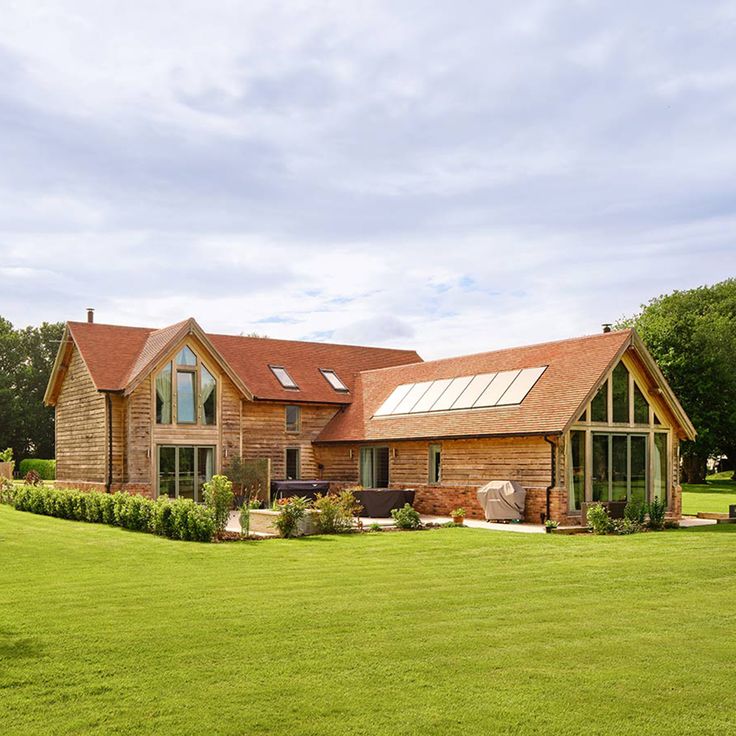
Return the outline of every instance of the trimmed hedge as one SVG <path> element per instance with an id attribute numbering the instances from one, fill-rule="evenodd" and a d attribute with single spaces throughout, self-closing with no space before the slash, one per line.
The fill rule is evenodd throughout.
<path id="1" fill-rule="evenodd" d="M 21 511 L 80 521 L 109 524 L 136 531 L 147 532 L 174 539 L 190 541 L 211 542 L 215 534 L 216 526 L 213 512 L 189 499 L 170 499 L 164 497 L 154 501 L 145 497 L 121 492 L 110 494 L 93 491 L 87 492 L 38 486 L 23 486 L 15 489 L 8 488 L 0 494 L 0 499 Z"/>
<path id="2" fill-rule="evenodd" d="M 34 470 L 37 472 L 42 480 L 55 480 L 56 472 L 56 461 L 52 460 L 31 458 L 21 460 L 18 471 L 20 477 L 24 478 L 29 471 Z"/>

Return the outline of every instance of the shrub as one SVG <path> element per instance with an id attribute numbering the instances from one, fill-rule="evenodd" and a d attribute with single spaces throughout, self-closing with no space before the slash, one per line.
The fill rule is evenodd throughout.
<path id="1" fill-rule="evenodd" d="M 636 519 L 622 518 L 624 519 L 616 519 L 612 521 L 612 528 L 615 533 L 619 535 L 627 535 L 641 532 L 642 526 Z"/>
<path id="2" fill-rule="evenodd" d="M 0 503 L 11 504 L 13 503 L 15 484 L 8 478 L 0 476 Z"/>
<path id="3" fill-rule="evenodd" d="M 299 535 L 299 523 L 304 517 L 309 507 L 309 502 L 306 498 L 300 497 L 281 498 L 277 503 L 277 509 L 279 513 L 274 523 L 281 537 L 288 538 Z"/>
<path id="4" fill-rule="evenodd" d="M 43 480 L 54 480 L 56 473 L 56 461 L 54 460 L 32 458 L 28 458 L 21 461 L 19 467 L 19 472 L 20 476 L 25 476 L 29 471 L 34 470 L 38 473 L 39 477 Z"/>
<path id="5" fill-rule="evenodd" d="M 382 531 L 382 528 L 380 524 L 376 522 L 374 522 L 369 525 L 368 530 L 370 532 L 378 532 Z"/>
<path id="6" fill-rule="evenodd" d="M 652 530 L 660 530 L 664 528 L 667 505 L 665 501 L 655 498 L 649 505 L 649 525 Z"/>
<path id="7" fill-rule="evenodd" d="M 600 504 L 593 504 L 587 508 L 587 524 L 595 534 L 603 535 L 609 533 L 612 529 L 612 522 L 606 508 Z"/>
<path id="8" fill-rule="evenodd" d="M 26 485 L 16 489 L 10 502 L 18 510 L 75 520 L 114 525 L 137 531 L 150 532 L 171 538 L 207 542 L 211 541 L 215 533 L 215 519 L 212 511 L 189 500 L 180 499 L 170 500 L 165 497 L 156 501 L 140 496 L 120 492 L 113 495 L 97 492 L 86 492 Z"/>
<path id="9" fill-rule="evenodd" d="M 629 500 L 624 509 L 624 519 L 642 526 L 645 522 L 647 510 L 647 504 L 641 500 Z"/>
<path id="10" fill-rule="evenodd" d="M 0 452 L 0 463 L 9 463 L 13 461 L 13 449 L 9 447 L 4 450 Z"/>
<path id="11" fill-rule="evenodd" d="M 210 481 L 204 484 L 204 495 L 206 506 L 212 510 L 214 517 L 217 531 L 220 533 L 224 531 L 228 521 L 229 513 L 234 501 L 233 484 L 225 475 L 214 475 Z"/>
<path id="12" fill-rule="evenodd" d="M 24 482 L 26 485 L 33 486 L 42 485 L 42 480 L 38 472 L 34 470 L 29 470 L 24 477 Z"/>
<path id="13" fill-rule="evenodd" d="M 408 503 L 406 503 L 403 508 L 391 510 L 391 515 L 397 528 L 406 530 L 417 529 L 421 528 L 421 519 L 419 513 Z"/>
<path id="14" fill-rule="evenodd" d="M 352 491 L 345 490 L 338 494 L 318 495 L 314 503 L 314 507 L 321 512 L 316 516 L 316 523 L 320 532 L 326 534 L 343 532 L 352 528 L 354 516 L 358 513 L 360 507 Z"/>

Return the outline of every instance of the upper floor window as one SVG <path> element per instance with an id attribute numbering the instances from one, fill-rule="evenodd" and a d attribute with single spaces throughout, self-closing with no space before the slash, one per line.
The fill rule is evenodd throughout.
<path id="1" fill-rule="evenodd" d="M 287 432 L 292 433 L 297 433 L 300 431 L 301 417 L 301 407 L 297 406 L 285 406 L 285 427 Z"/>
<path id="2" fill-rule="evenodd" d="M 298 386 L 283 366 L 269 366 L 271 370 L 277 379 L 284 388 L 298 390 Z"/>
<path id="3" fill-rule="evenodd" d="M 189 347 L 184 347 L 177 355 L 174 362 L 167 363 L 158 374 L 155 381 L 156 395 L 156 423 L 161 424 L 197 424 L 212 425 L 216 424 L 217 382 L 213 375 Z"/>
<path id="4" fill-rule="evenodd" d="M 347 387 L 341 380 L 337 375 L 335 371 L 330 369 L 320 369 L 320 371 L 324 377 L 332 387 L 336 391 L 347 393 L 348 391 Z"/>

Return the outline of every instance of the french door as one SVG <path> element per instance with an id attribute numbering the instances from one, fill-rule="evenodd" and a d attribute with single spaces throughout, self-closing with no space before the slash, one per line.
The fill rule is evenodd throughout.
<path id="1" fill-rule="evenodd" d="M 189 498 L 197 502 L 203 502 L 202 486 L 205 482 L 209 481 L 214 473 L 214 447 L 200 446 L 177 446 L 163 445 L 158 447 L 158 496 L 167 495 L 171 498 Z"/>

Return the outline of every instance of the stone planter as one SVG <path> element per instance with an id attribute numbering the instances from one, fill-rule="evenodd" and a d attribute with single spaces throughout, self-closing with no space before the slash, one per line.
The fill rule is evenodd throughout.
<path id="1" fill-rule="evenodd" d="M 260 534 L 278 535 L 278 531 L 274 524 L 279 512 L 268 509 L 253 509 L 250 513 L 250 532 Z M 314 535 L 318 533 L 315 517 L 320 511 L 309 509 L 306 512 L 304 517 L 299 521 L 298 528 L 298 536 Z"/>
<path id="2" fill-rule="evenodd" d="M 0 477 L 4 477 L 9 479 L 13 479 L 13 475 L 15 462 L 11 461 L 12 462 L 4 462 L 0 463 Z"/>

